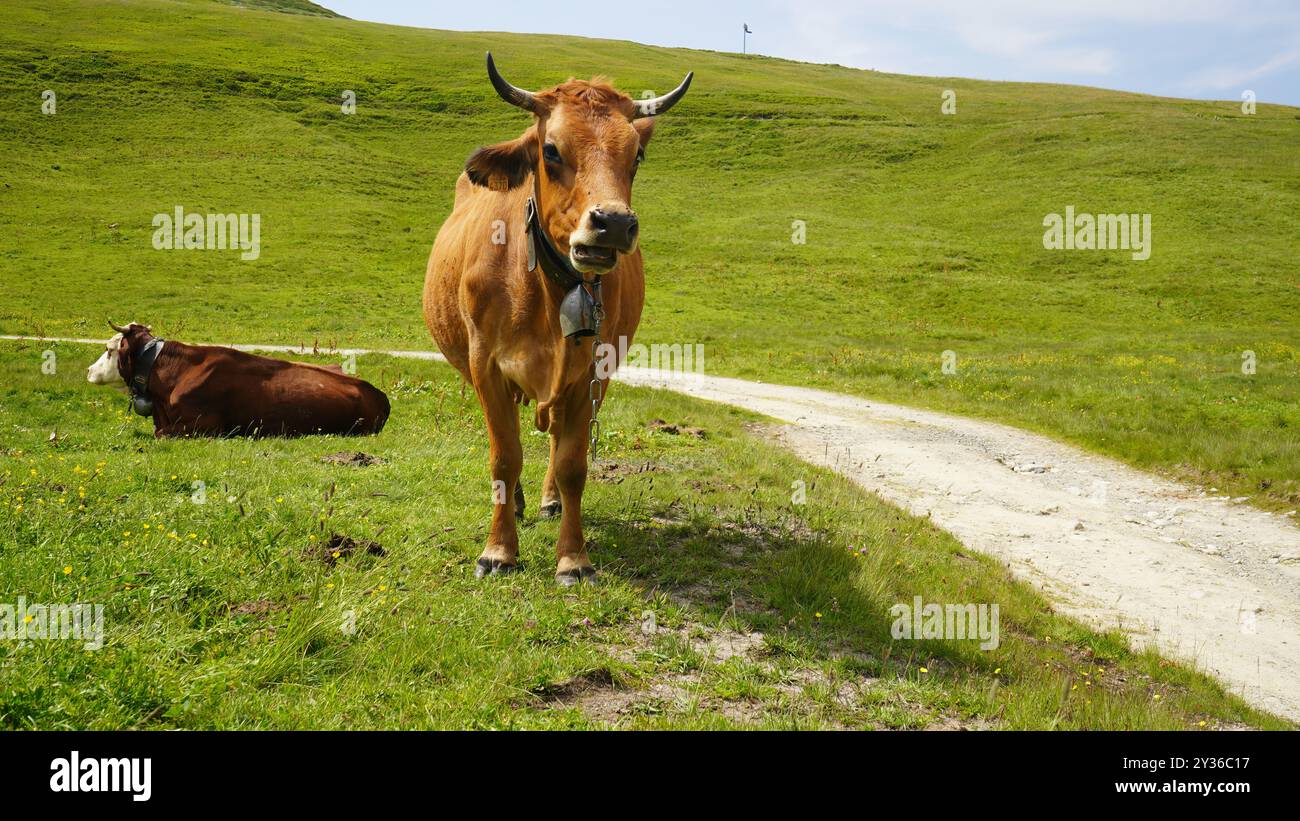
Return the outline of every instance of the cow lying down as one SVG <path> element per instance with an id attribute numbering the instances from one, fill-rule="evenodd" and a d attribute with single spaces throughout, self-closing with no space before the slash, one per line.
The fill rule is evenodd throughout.
<path id="1" fill-rule="evenodd" d="M 343 374 L 339 368 L 277 360 L 223 347 L 190 345 L 154 337 L 149 326 L 135 323 L 122 327 L 110 324 L 117 333 L 106 344 L 106 352 L 87 369 L 87 379 L 91 384 L 112 385 L 130 395 L 137 414 L 153 417 L 156 437 L 195 435 L 296 436 L 310 434 L 369 434 L 381 431 L 391 410 L 386 394 L 365 381 Z"/>

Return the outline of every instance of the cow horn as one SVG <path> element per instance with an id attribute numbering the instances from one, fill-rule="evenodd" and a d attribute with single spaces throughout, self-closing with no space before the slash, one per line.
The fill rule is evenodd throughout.
<path id="1" fill-rule="evenodd" d="M 488 74 L 491 82 L 498 94 L 504 101 L 528 111 L 536 113 L 539 107 L 539 103 L 533 93 L 515 86 L 506 81 L 496 69 L 492 55 L 489 51 L 486 57 Z"/>
<path id="2" fill-rule="evenodd" d="M 683 81 L 677 88 L 665 95 L 651 99 L 641 100 L 634 100 L 636 107 L 635 119 L 663 114 L 679 101 L 686 93 L 693 78 L 693 71 L 688 73 Z"/>
<path id="3" fill-rule="evenodd" d="M 109 319 L 108 324 L 115 332 L 124 334 L 128 332 L 129 328 L 119 326 L 113 323 Z"/>

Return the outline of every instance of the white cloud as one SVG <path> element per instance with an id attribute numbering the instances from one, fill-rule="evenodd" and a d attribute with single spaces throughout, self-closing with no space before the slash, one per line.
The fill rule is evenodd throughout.
<path id="1" fill-rule="evenodd" d="M 1247 2 L 1223 0 L 1088 0 L 1079 3 L 1056 0 L 909 0 L 771 0 L 772 11 L 791 20 L 791 37 L 779 46 L 781 55 L 906 73 L 971 75 L 1013 79 L 1096 78 L 1113 76 L 1122 70 L 1126 58 L 1109 43 L 1128 30 L 1147 28 L 1168 33 L 1181 26 L 1210 26 L 1239 31 L 1259 30 L 1271 26 L 1296 25 L 1300 10 L 1280 0 Z M 1225 69 L 1215 73 L 1222 83 L 1230 73 Z M 1249 72 L 1242 70 L 1233 75 L 1233 80 Z"/>
<path id="2" fill-rule="evenodd" d="M 1054 26 L 1030 28 L 1020 24 L 1001 23 L 985 19 L 962 21 L 954 33 L 971 51 L 991 57 L 1015 61 L 1019 66 L 1054 72 L 1071 72 L 1092 75 L 1106 75 L 1114 69 L 1116 61 L 1114 52 L 1110 48 L 1075 45 L 1070 44 L 1069 34 Z"/>
<path id="3" fill-rule="evenodd" d="M 776 44 L 773 53 L 798 59 L 829 62 L 901 73 L 968 75 L 981 73 L 972 68 L 970 56 L 982 57 L 985 64 L 1010 64 L 1024 80 L 1047 74 L 1106 75 L 1113 71 L 1118 61 L 1110 48 L 1076 42 L 1067 23 L 1038 14 L 1040 3 L 1000 3 L 991 7 L 948 0 L 923 0 L 905 5 L 874 1 L 847 3 L 831 0 L 779 0 L 779 14 L 791 21 L 787 36 Z"/>
<path id="4" fill-rule="evenodd" d="M 1210 87 L 1217 90 L 1236 89 L 1243 89 L 1251 82 L 1267 76 L 1291 66 L 1300 65 L 1300 49 L 1293 50 L 1279 54 L 1252 68 L 1220 66 L 1203 69 L 1193 74 L 1185 84 L 1190 88 Z"/>

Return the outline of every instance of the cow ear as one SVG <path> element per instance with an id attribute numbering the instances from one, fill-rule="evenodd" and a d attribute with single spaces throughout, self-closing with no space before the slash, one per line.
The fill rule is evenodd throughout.
<path id="1" fill-rule="evenodd" d="M 652 118 L 642 118 L 632 122 L 633 126 L 639 135 L 640 147 L 643 151 L 650 141 L 654 131 L 656 119 Z"/>
<path id="2" fill-rule="evenodd" d="M 465 164 L 465 172 L 472 183 L 484 187 L 502 191 L 514 188 L 524 183 L 530 173 L 535 169 L 537 161 L 537 140 L 535 127 L 531 127 L 515 140 L 479 148 L 472 153 Z"/>

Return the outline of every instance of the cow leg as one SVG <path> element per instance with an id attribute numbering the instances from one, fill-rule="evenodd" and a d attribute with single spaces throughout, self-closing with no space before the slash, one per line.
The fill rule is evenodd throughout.
<path id="1" fill-rule="evenodd" d="M 501 374 L 493 365 L 474 372 L 474 386 L 484 413 L 490 441 L 490 463 L 492 482 L 493 513 L 486 547 L 477 561 L 475 577 L 508 573 L 517 569 L 518 543 L 515 514 L 516 497 L 522 466 L 522 451 L 517 408 Z"/>
<path id="2" fill-rule="evenodd" d="M 551 518 L 561 513 L 562 504 L 555 476 L 557 457 L 558 430 L 552 430 L 550 438 L 550 455 L 542 492 L 539 515 L 545 518 Z"/>
<path id="3" fill-rule="evenodd" d="M 554 440 L 552 461 L 550 469 L 559 492 L 562 507 L 559 537 L 557 543 L 557 582 L 563 586 L 570 586 L 582 582 L 594 582 L 596 573 L 587 554 L 582 525 L 582 497 L 587 476 L 587 465 L 590 404 L 585 389 L 572 392 L 565 404 L 557 435 Z"/>

